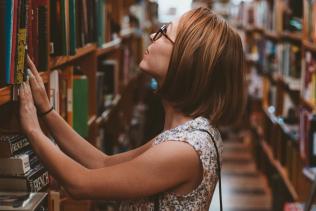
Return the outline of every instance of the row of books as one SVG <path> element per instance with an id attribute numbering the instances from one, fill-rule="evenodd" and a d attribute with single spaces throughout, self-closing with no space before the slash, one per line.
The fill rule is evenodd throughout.
<path id="1" fill-rule="evenodd" d="M 277 42 L 267 39 L 260 35 L 256 36 L 249 36 L 245 44 L 246 45 L 245 49 L 248 56 L 248 59 L 252 60 L 258 64 L 258 70 L 262 73 L 267 73 L 275 78 L 280 77 L 291 86 L 292 89 L 297 90 L 301 90 L 301 83 L 305 84 L 302 77 L 302 62 L 305 62 L 302 59 L 302 49 L 300 45 L 287 41 L 281 42 Z"/>
<path id="2" fill-rule="evenodd" d="M 2 23 L 0 29 L 0 46 L 2 46 L 0 50 L 0 85 L 7 84 L 20 84 L 26 77 L 25 65 L 26 59 L 26 50 L 40 71 L 41 70 L 47 70 L 48 66 L 48 52 L 47 19 L 47 1 L 33 0 L 14 0 L 10 1 L 0 1 L 0 23 Z"/>
<path id="3" fill-rule="evenodd" d="M 49 183 L 49 176 L 47 171 L 44 167 L 40 162 L 38 158 L 32 150 L 29 142 L 25 136 L 19 134 L 9 135 L 0 135 L 0 187 L 1 191 L 29 192 L 37 192 L 41 191 L 46 188 Z"/>
<path id="4" fill-rule="evenodd" d="M 113 16 L 117 16 L 119 8 L 112 6 L 110 1 L 100 0 L 91 1 L 87 0 L 78 1 L 72 0 L 14 0 L 12 1 L 1 1 L 0 6 L 0 23 L 2 23 L 0 29 L 0 46 L 4 46 L 0 48 L 0 86 L 7 84 L 18 84 L 26 79 L 25 62 L 26 64 L 26 55 L 29 54 L 39 71 L 45 71 L 49 69 L 48 60 L 49 54 L 53 56 L 72 55 L 76 54 L 76 49 L 84 46 L 89 43 L 96 43 L 102 47 L 104 43 L 110 41 L 114 38 L 116 33 L 118 36 L 121 30 L 119 19 Z M 50 40 L 47 39 L 50 31 Z"/>
<path id="5" fill-rule="evenodd" d="M 262 0 L 264 1 L 256 1 L 242 2 L 239 6 L 237 16 L 237 24 L 245 27 L 248 26 L 256 26 L 264 29 L 270 31 L 280 32 L 287 31 L 302 31 L 302 17 L 303 5 L 302 1 L 293 0 L 285 1 L 276 0 L 274 1 Z"/>
<path id="6" fill-rule="evenodd" d="M 81 136 L 87 138 L 88 136 L 88 120 L 89 112 L 88 107 L 89 99 L 88 88 L 89 84 L 87 76 L 83 75 L 80 71 L 80 67 L 69 66 L 62 70 L 55 70 L 51 71 L 50 76 L 50 101 L 54 108 Z"/>

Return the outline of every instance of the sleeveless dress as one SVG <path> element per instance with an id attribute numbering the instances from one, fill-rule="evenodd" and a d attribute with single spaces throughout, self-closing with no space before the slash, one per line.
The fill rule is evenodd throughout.
<path id="1" fill-rule="evenodd" d="M 178 141 L 185 142 L 192 146 L 198 154 L 203 167 L 203 178 L 200 184 L 191 192 L 187 194 L 179 196 L 172 192 L 164 192 L 159 194 L 159 210 L 208 210 L 218 178 L 216 171 L 217 167 L 217 157 L 215 148 L 210 136 L 205 132 L 195 130 L 198 129 L 204 129 L 210 132 L 214 138 L 220 154 L 220 160 L 222 157 L 223 145 L 219 131 L 211 125 L 207 119 L 203 117 L 198 117 L 196 118 L 169 130 L 167 130 L 155 137 L 153 145 L 157 145 L 167 141 Z M 141 199 L 124 201 L 120 202 L 120 210 L 154 210 L 154 201 L 153 196 Z"/>

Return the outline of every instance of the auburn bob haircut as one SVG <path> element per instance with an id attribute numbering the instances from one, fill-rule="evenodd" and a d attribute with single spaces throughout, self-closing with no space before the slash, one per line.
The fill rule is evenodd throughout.
<path id="1" fill-rule="evenodd" d="M 174 108 L 188 116 L 193 117 L 203 116 L 209 119 L 213 125 L 227 125 L 236 122 L 242 114 L 246 100 L 245 87 L 244 53 L 240 36 L 227 24 L 225 20 L 206 8 L 199 8 L 187 12 L 180 20 L 177 31 L 177 35 L 171 57 L 167 74 L 165 79 L 157 91 L 160 96 L 172 104 Z"/>

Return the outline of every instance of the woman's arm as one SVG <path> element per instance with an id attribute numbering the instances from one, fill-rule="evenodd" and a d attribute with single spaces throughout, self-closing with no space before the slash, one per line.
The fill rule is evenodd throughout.
<path id="1" fill-rule="evenodd" d="M 21 125 L 24 130 L 36 153 L 52 175 L 57 179 L 74 198 L 87 199 L 130 199 L 148 196 L 188 183 L 198 175 L 195 173 L 200 171 L 200 164 L 198 155 L 191 146 L 185 143 L 177 142 L 167 142 L 150 148 L 132 160 L 113 165 L 99 169 L 89 169 L 79 164 L 66 155 L 55 146 L 42 132 L 39 124 L 29 85 L 24 83 L 21 88 L 20 97 L 20 107 Z"/>
<path id="2" fill-rule="evenodd" d="M 49 171 L 64 187 L 67 192 L 75 199 L 101 199 L 108 200 L 113 199 L 117 200 L 128 199 L 134 199 L 153 195 L 157 193 L 169 190 L 192 181 L 200 169 L 199 159 L 197 154 L 192 147 L 184 143 L 178 142 L 167 142 L 153 147 L 134 159 L 126 162 L 99 169 L 88 169 L 78 164 L 65 155 L 56 147 L 52 144 L 44 134 L 39 131 L 34 131 L 28 135 L 36 152 Z"/>
<path id="3" fill-rule="evenodd" d="M 145 151 L 150 147 L 152 142 L 148 143 L 141 147 L 131 151 L 113 156 L 108 156 L 96 148 L 84 139 L 70 127 L 62 117 L 61 117 L 57 112 L 53 111 L 43 117 L 43 119 L 46 125 L 51 132 L 60 148 L 68 155 L 86 167 L 91 169 L 96 168 L 101 168 L 108 165 L 111 165 L 122 162 L 132 159 Z M 49 110 L 50 104 L 46 93 L 44 84 L 34 64 L 28 56 L 28 65 L 31 71 L 30 74 L 30 82 L 33 98 L 38 110 L 41 112 Z"/>
<path id="4" fill-rule="evenodd" d="M 84 139 L 69 126 L 66 122 L 57 112 L 53 111 L 47 115 L 43 118 L 46 124 L 56 139 L 56 141 L 63 152 L 64 152 L 75 160 L 82 164 L 84 166 L 91 169 L 101 168 L 107 166 L 116 164 L 130 160 L 134 158 L 142 153 L 152 146 L 152 141 L 136 149 L 132 150 L 128 152 L 117 154 L 118 155 L 109 156 L 99 150 L 92 145 Z"/>

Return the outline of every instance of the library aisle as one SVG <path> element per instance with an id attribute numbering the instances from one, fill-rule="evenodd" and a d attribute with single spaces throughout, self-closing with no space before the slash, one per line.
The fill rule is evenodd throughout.
<path id="1" fill-rule="evenodd" d="M 224 210 L 231 211 L 271 211 L 271 193 L 265 178 L 256 168 L 254 158 L 252 152 L 252 148 L 250 136 L 247 132 L 242 132 L 240 136 L 230 134 L 228 138 L 224 138 L 224 152 L 223 157 L 222 178 L 223 206 Z M 218 186 L 213 196 L 213 199 L 209 211 L 215 211 L 219 210 Z"/>

